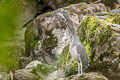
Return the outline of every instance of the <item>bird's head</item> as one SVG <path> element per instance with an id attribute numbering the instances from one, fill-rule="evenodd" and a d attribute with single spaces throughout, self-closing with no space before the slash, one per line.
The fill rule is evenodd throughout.
<path id="1" fill-rule="evenodd" d="M 58 11 L 60 12 L 56 12 L 55 15 L 61 16 L 64 20 L 65 18 L 65 17 L 67 14 L 67 12 L 65 11 Z"/>

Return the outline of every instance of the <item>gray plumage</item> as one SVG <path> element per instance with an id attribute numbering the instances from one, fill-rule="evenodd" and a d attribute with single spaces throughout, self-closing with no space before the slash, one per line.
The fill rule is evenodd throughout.
<path id="1" fill-rule="evenodd" d="M 63 17 L 66 22 L 67 27 L 70 37 L 70 46 L 69 50 L 73 60 L 76 60 L 78 63 L 78 74 L 82 74 L 82 68 L 83 66 L 87 68 L 89 66 L 88 61 L 88 59 L 85 48 L 81 42 L 80 41 L 78 37 L 77 33 L 74 28 L 74 26 L 67 13 L 68 12 L 63 11 L 57 12 L 56 15 L 58 15 L 62 17 L 62 19 Z"/>

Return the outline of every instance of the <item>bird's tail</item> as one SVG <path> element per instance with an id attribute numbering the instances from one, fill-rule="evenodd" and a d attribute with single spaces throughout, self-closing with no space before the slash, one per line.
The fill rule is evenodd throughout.
<path id="1" fill-rule="evenodd" d="M 91 65 L 89 64 L 88 63 L 86 67 L 85 65 L 85 69 L 86 69 Z"/>
<path id="2" fill-rule="evenodd" d="M 84 68 L 86 69 L 90 66 L 89 62 L 88 64 L 84 64 L 81 59 L 80 54 L 79 55 L 79 62 L 82 63 Z"/>

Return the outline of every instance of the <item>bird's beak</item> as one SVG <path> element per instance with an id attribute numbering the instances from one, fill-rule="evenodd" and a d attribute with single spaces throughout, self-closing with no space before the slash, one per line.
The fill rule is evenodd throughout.
<path id="1" fill-rule="evenodd" d="M 56 15 L 60 15 L 60 12 L 55 12 L 54 14 Z"/>

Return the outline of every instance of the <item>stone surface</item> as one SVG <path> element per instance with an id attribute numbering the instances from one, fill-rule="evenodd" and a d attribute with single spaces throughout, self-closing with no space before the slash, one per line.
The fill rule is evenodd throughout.
<path id="1" fill-rule="evenodd" d="M 46 80 L 56 80 L 54 79 L 60 80 L 64 80 L 65 74 L 63 70 L 57 70 L 51 73 L 47 76 Z"/>
<path id="2" fill-rule="evenodd" d="M 38 76 L 30 72 L 33 70 L 29 69 L 19 69 L 21 70 L 16 70 L 14 73 L 14 79 L 17 80 L 38 80 L 40 78 Z"/>
<path id="3" fill-rule="evenodd" d="M 86 48 L 86 50 L 89 56 L 89 60 L 91 61 L 91 64 L 96 64 L 96 68 L 98 64 L 99 67 L 101 63 L 101 67 L 104 67 L 108 65 L 108 66 L 111 65 L 115 66 L 115 63 L 117 63 L 118 65 L 119 59 L 120 52 L 119 54 L 120 49 L 119 38 L 120 38 L 119 29 L 120 24 L 119 21 L 119 16 L 118 14 L 108 13 L 103 14 L 101 13 L 100 15 L 94 16 L 90 16 L 85 19 L 84 18 L 82 22 L 81 23 L 79 29 L 78 27 L 78 32 L 80 40 L 83 42 Z M 104 18 L 106 17 L 104 16 L 110 16 L 108 17 Z M 110 22 L 110 18 L 112 19 Z M 114 28 L 118 28 L 117 30 Z M 114 21 L 114 25 L 113 23 Z M 87 23 L 89 24 L 86 24 Z M 87 33 L 88 32 L 90 33 Z"/>
<path id="4" fill-rule="evenodd" d="M 106 77 L 99 73 L 95 72 L 89 72 L 91 73 L 86 73 L 80 76 L 78 75 L 74 75 L 68 78 L 68 80 L 108 80 Z"/>
<path id="5" fill-rule="evenodd" d="M 4 72 L 0 72 L 0 80 L 11 80 L 10 75 Z"/>

